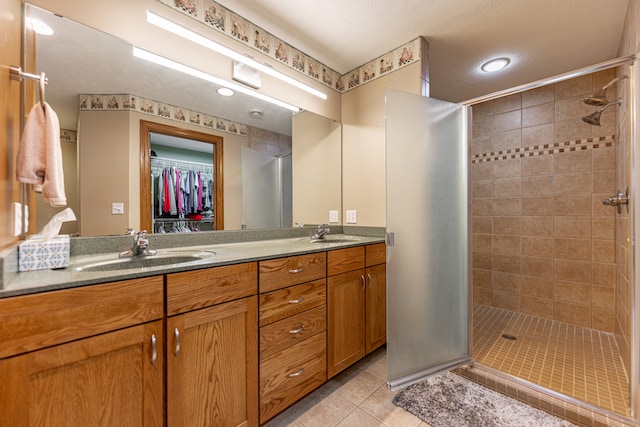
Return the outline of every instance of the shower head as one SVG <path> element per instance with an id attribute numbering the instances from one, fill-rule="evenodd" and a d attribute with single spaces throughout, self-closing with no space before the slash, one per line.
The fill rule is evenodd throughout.
<path id="1" fill-rule="evenodd" d="M 594 126 L 600 126 L 600 120 L 602 112 L 603 112 L 610 106 L 616 104 L 620 105 L 621 101 L 621 99 L 616 100 L 618 101 L 610 102 L 595 112 L 589 115 L 582 117 L 582 119 L 584 122 Z"/>
<path id="2" fill-rule="evenodd" d="M 615 78 L 609 82 L 599 90 L 588 97 L 583 99 L 583 102 L 588 105 L 599 106 L 606 106 L 611 103 L 606 96 L 606 90 L 617 81 L 628 78 L 628 74 L 623 76 Z"/>
<path id="3" fill-rule="evenodd" d="M 583 102 L 588 105 L 597 106 L 604 106 L 610 103 L 606 96 L 606 89 L 603 88 L 595 93 L 588 97 L 583 99 Z"/>

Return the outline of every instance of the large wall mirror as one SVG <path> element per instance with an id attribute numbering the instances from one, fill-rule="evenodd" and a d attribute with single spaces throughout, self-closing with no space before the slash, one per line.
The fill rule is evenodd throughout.
<path id="1" fill-rule="evenodd" d="M 153 194 L 146 194 L 153 172 L 151 161 L 152 144 L 147 151 L 143 130 L 144 126 L 175 130 L 180 138 L 188 134 L 205 136 L 217 154 L 212 155 L 213 177 L 217 184 L 212 211 L 221 210 L 219 225 L 213 220 L 204 222 L 198 230 L 230 230 L 286 227 L 327 222 L 329 210 L 341 210 L 341 124 L 307 111 L 294 114 L 290 111 L 242 94 L 226 97 L 217 94 L 215 85 L 133 57 L 131 45 L 123 40 L 74 21 L 26 4 L 25 19 L 35 18 L 48 24 L 54 31 L 53 35 L 36 35 L 35 52 L 24 52 L 27 57 L 35 57 L 36 70 L 47 73 L 46 100 L 58 114 L 60 120 L 68 202 L 78 218 L 77 223 L 65 223 L 61 232 L 81 236 L 120 235 L 130 226 L 154 229 L 154 225 L 144 221 L 153 205 Z M 272 187 L 277 187 L 277 202 L 265 195 L 264 189 L 253 185 L 269 182 L 254 173 L 266 163 L 279 164 Z M 35 210 L 37 232 L 57 212 L 37 198 Z M 183 149 L 178 137 L 170 146 L 169 152 Z M 273 214 L 274 205 L 280 210 Z"/>

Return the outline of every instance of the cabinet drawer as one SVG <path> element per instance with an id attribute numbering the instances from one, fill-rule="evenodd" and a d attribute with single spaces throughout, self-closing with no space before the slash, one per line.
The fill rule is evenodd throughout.
<path id="1" fill-rule="evenodd" d="M 257 294 L 257 262 L 248 263 L 190 271 L 167 274 L 167 315 L 170 316 L 221 303 L 230 301 Z"/>
<path id="2" fill-rule="evenodd" d="M 326 304 L 276 322 L 264 327 L 260 328 L 260 360 L 264 359 L 279 351 L 283 350 L 308 338 L 319 333 L 326 331 Z"/>
<path id="3" fill-rule="evenodd" d="M 162 318 L 164 314 L 163 276 L 150 277 L 41 293 L 37 294 L 0 299 L 0 335 L 2 342 L 0 349 L 0 358 L 6 357 L 95 335 Z"/>
<path id="4" fill-rule="evenodd" d="M 380 244 L 366 245 L 366 254 L 365 258 L 366 262 L 366 267 L 382 264 L 386 263 L 386 243 L 378 243 Z"/>
<path id="5" fill-rule="evenodd" d="M 260 293 L 268 292 L 293 285 L 307 282 L 325 277 L 326 271 L 326 252 L 315 253 L 276 259 L 273 260 L 261 261 L 259 267 Z"/>
<path id="6" fill-rule="evenodd" d="M 365 267 L 365 247 L 363 246 L 349 248 L 329 251 L 327 257 L 327 268 L 329 276 L 343 273 L 345 272 L 359 269 Z"/>
<path id="7" fill-rule="evenodd" d="M 264 326 L 321 305 L 326 305 L 326 279 L 322 279 L 311 282 L 286 288 L 260 295 L 260 326 Z"/>
<path id="8" fill-rule="evenodd" d="M 261 424 L 272 418 L 290 405 L 321 385 L 326 381 L 326 339 L 325 334 L 316 334 L 316 335 L 282 351 L 261 362 L 260 377 L 260 420 Z"/>

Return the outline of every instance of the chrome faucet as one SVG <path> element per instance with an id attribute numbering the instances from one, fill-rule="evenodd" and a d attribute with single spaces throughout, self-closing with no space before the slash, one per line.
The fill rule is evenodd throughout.
<path id="1" fill-rule="evenodd" d="M 134 239 L 132 248 L 126 251 L 119 253 L 119 257 L 124 258 L 122 257 L 141 256 L 154 255 L 158 252 L 156 250 L 148 249 L 149 242 L 147 238 L 147 233 L 145 229 L 137 233 L 134 232 L 133 229 L 127 229 L 127 235 L 133 235 Z"/>
<path id="2" fill-rule="evenodd" d="M 326 224 L 321 224 L 317 226 L 316 233 L 312 235 L 311 237 L 311 241 L 324 239 L 324 236 L 330 232 L 330 227 Z"/>

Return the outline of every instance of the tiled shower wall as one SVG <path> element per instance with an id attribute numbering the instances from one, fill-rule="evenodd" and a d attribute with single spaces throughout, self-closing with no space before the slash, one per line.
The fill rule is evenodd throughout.
<path id="1" fill-rule="evenodd" d="M 614 208 L 602 205 L 602 199 L 612 196 L 616 188 L 616 107 L 611 107 L 602 114 L 601 127 L 588 125 L 580 119 L 598 109 L 583 103 L 582 99 L 609 82 L 615 75 L 615 69 L 600 72 L 475 105 L 473 109 L 473 135 L 471 147 L 472 190 L 473 302 L 610 332 L 615 330 L 615 257 Z"/>

